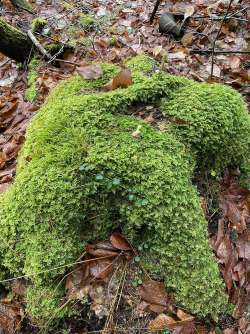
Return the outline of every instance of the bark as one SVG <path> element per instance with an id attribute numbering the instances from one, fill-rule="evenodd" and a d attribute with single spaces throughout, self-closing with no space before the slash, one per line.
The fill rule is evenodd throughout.
<path id="1" fill-rule="evenodd" d="M 0 52 L 13 59 L 17 61 L 18 62 L 23 62 L 27 59 L 30 54 L 32 47 L 32 43 L 28 36 L 19 30 L 15 28 L 9 24 L 0 17 Z"/>

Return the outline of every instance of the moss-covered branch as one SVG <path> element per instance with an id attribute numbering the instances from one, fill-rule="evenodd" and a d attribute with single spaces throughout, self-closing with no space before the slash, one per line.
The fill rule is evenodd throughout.
<path id="1" fill-rule="evenodd" d="M 30 54 L 32 46 L 32 44 L 28 36 L 21 31 L 7 23 L 1 16 L 0 19 L 0 52 L 13 59 L 19 62 L 23 62 L 27 59 Z"/>

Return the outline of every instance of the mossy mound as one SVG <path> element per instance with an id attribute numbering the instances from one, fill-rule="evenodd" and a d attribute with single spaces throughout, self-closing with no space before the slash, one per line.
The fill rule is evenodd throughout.
<path id="1" fill-rule="evenodd" d="M 242 100 L 241 95 L 228 86 L 219 84 L 195 83 L 190 82 L 189 85 L 180 91 L 174 93 L 170 99 L 163 99 L 161 107 L 162 111 L 165 116 L 178 117 L 188 122 L 187 124 L 179 125 L 172 125 L 171 130 L 180 141 L 190 146 L 192 151 L 195 152 L 200 167 L 208 168 L 209 165 L 219 171 L 228 166 L 249 165 L 249 156 L 245 153 L 249 151 L 249 116 L 246 111 L 246 107 Z"/>
<path id="2" fill-rule="evenodd" d="M 88 90 L 98 89 L 110 80 L 118 70 L 114 65 L 103 64 L 104 76 L 97 81 L 84 81 L 78 75 L 60 83 L 52 92 L 39 112 L 33 119 L 27 131 L 27 138 L 18 160 L 17 176 L 11 188 L 1 196 L 0 213 L 0 260 L 3 275 L 30 275 L 30 285 L 27 295 L 27 309 L 40 325 L 52 316 L 59 317 L 64 315 L 54 309 L 60 305 L 62 292 L 55 289 L 55 281 L 66 269 L 49 270 L 56 267 L 65 266 L 78 258 L 87 242 L 108 237 L 114 228 L 119 227 L 136 247 L 146 242 L 149 248 L 143 259 L 145 266 L 165 279 L 167 287 L 175 291 L 176 301 L 195 314 L 202 316 L 211 315 L 215 317 L 227 308 L 227 296 L 208 242 L 207 229 L 197 190 L 191 182 L 198 155 L 202 154 L 206 161 L 222 152 L 223 142 L 226 146 L 234 133 L 234 144 L 224 149 L 219 166 L 235 163 L 235 153 L 240 161 L 244 161 L 249 152 L 249 141 L 241 134 L 250 129 L 250 121 L 242 101 L 236 92 L 220 85 L 199 85 L 185 78 L 168 75 L 160 72 L 153 73 L 156 66 L 151 59 L 142 56 L 125 62 L 133 71 L 134 84 L 126 89 L 118 89 L 112 92 L 88 94 Z M 168 115 L 174 114 L 189 121 L 187 128 L 170 125 L 165 132 L 160 132 L 143 121 L 128 115 L 132 105 L 154 103 L 159 105 L 162 97 L 162 111 Z M 140 126 L 140 138 L 134 138 L 132 133 Z M 209 140 L 215 133 L 217 137 L 209 150 Z M 45 296 L 41 304 L 40 295 Z M 194 104 L 197 97 L 198 107 Z M 198 94 L 197 87 L 202 87 Z M 179 100 L 184 104 L 174 103 Z"/>

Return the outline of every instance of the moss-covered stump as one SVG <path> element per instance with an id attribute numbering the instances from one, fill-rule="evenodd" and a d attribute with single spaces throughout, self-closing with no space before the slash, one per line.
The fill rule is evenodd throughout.
<path id="1" fill-rule="evenodd" d="M 236 91 L 222 85 L 197 84 L 185 78 L 168 75 L 160 72 L 153 73 L 155 65 L 151 59 L 141 56 L 126 62 L 134 74 L 134 84 L 126 89 L 118 89 L 112 92 L 83 95 L 82 90 L 102 87 L 118 70 L 114 65 L 103 64 L 104 77 L 95 81 L 84 81 L 78 75 L 60 83 L 51 93 L 43 107 L 33 119 L 27 131 L 27 139 L 19 156 L 17 174 L 14 184 L 0 199 L 0 260 L 3 278 L 12 275 L 29 275 L 30 283 L 26 298 L 28 313 L 40 324 L 53 316 L 60 317 L 63 313 L 57 312 L 62 292 L 55 289 L 55 281 L 66 269 L 48 270 L 55 267 L 63 266 L 75 260 L 81 254 L 86 243 L 92 240 L 108 237 L 114 228 L 121 227 L 124 233 L 136 247 L 145 243 L 149 245 L 148 252 L 142 260 L 147 268 L 164 279 L 168 288 L 175 292 L 176 301 L 191 312 L 200 316 L 211 315 L 215 318 L 227 309 L 228 304 L 225 288 L 208 242 L 207 227 L 201 207 L 198 193 L 192 182 L 194 168 L 198 168 L 201 161 L 222 170 L 226 165 L 246 164 L 249 151 L 250 120 L 241 97 Z M 131 106 L 142 104 L 161 104 L 162 111 L 167 117 L 176 116 L 187 120 L 187 124 L 178 126 L 170 123 L 165 132 L 161 132 L 142 121 L 130 115 Z M 139 139 L 132 135 L 139 125 L 140 131 Z"/>
<path id="2" fill-rule="evenodd" d="M 24 62 L 29 56 L 31 52 L 32 47 L 32 43 L 26 34 L 25 34 L 19 30 L 9 24 L 3 19 L 2 19 L 0 15 L 0 52 L 13 59 L 17 61 L 18 62 Z"/>

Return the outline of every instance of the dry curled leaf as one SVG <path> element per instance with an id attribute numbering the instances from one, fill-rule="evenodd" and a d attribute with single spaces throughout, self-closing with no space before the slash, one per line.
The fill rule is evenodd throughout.
<path id="1" fill-rule="evenodd" d="M 105 91 L 106 90 L 109 91 L 114 90 L 118 88 L 126 88 L 133 84 L 132 75 L 131 70 L 129 69 L 124 68 L 109 82 L 103 87 Z"/>
<path id="2" fill-rule="evenodd" d="M 97 65 L 87 65 L 89 66 L 84 66 L 78 67 L 76 68 L 76 72 L 82 77 L 86 80 L 95 80 L 101 78 L 103 74 L 103 71 L 101 67 Z"/>
<path id="3" fill-rule="evenodd" d="M 98 257 L 115 257 L 119 255 L 119 253 L 115 247 L 109 242 L 111 241 L 102 241 L 104 242 L 99 242 L 92 244 L 88 244 L 86 247 L 86 249 L 87 253 L 93 256 Z"/>
<path id="4" fill-rule="evenodd" d="M 182 36 L 181 42 L 185 47 L 191 45 L 193 41 L 193 33 L 191 32 L 186 33 L 183 37 Z"/>
<path id="5" fill-rule="evenodd" d="M 110 238 L 110 241 L 113 246 L 114 247 L 120 250 L 124 250 L 124 251 L 128 250 L 132 250 L 130 243 L 118 232 L 113 232 Z"/>

